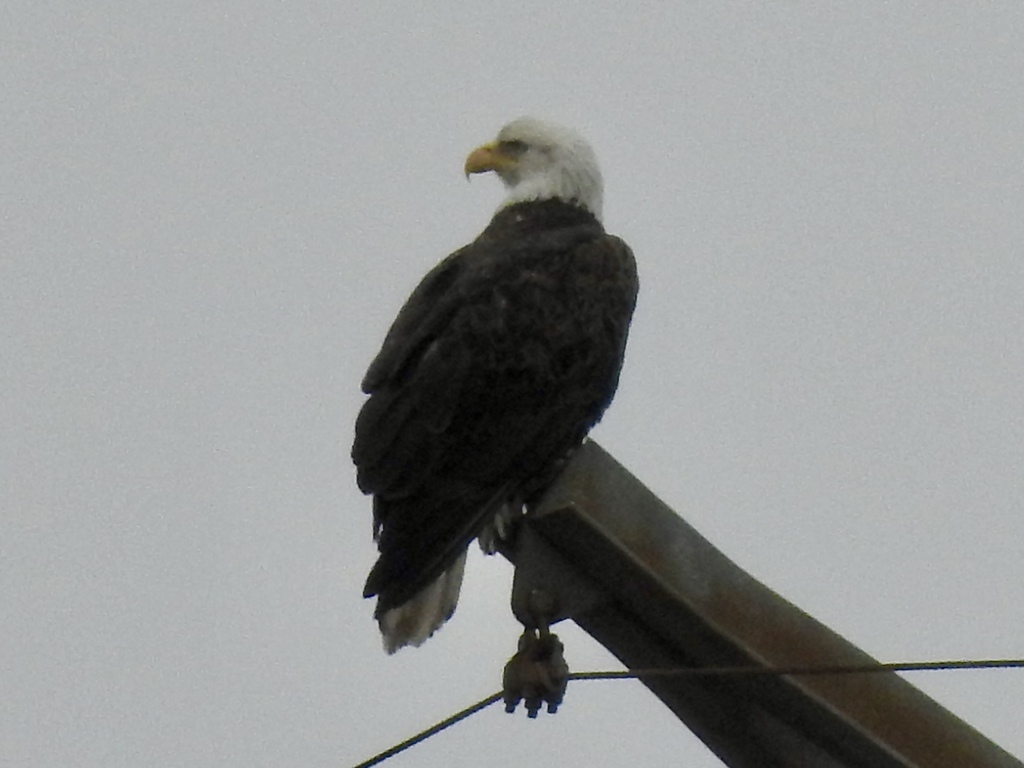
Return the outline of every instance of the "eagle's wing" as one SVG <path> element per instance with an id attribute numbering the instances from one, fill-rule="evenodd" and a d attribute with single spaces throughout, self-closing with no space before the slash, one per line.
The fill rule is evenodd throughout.
<path id="1" fill-rule="evenodd" d="M 427 275 L 400 312 L 363 383 L 370 396 L 357 420 L 353 453 L 361 489 L 375 495 L 374 515 L 381 556 L 367 581 L 366 594 L 378 594 L 378 612 L 400 604 L 435 579 L 455 559 L 512 490 L 523 496 L 538 491 L 564 453 L 577 445 L 600 417 L 614 392 L 637 287 L 633 255 L 620 239 L 602 235 L 595 237 L 593 228 L 568 228 L 517 243 L 512 250 L 500 251 L 480 240 L 453 254 Z"/>
<path id="2" fill-rule="evenodd" d="M 460 274 L 465 253 L 473 247 L 470 245 L 456 251 L 437 264 L 422 280 L 407 300 L 389 329 L 381 349 L 369 367 L 363 379 L 361 386 L 364 393 L 371 394 L 386 380 L 399 377 L 404 366 L 414 359 L 424 342 L 439 331 L 453 312 L 457 309 L 457 293 L 449 289 Z"/>

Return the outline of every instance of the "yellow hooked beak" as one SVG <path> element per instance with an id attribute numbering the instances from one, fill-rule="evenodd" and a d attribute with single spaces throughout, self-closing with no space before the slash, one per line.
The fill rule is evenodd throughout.
<path id="1" fill-rule="evenodd" d="M 473 150 L 466 159 L 464 169 L 467 178 L 472 174 L 494 171 L 500 174 L 514 168 L 517 163 L 517 159 L 504 151 L 500 142 L 492 142 L 483 145 Z"/>

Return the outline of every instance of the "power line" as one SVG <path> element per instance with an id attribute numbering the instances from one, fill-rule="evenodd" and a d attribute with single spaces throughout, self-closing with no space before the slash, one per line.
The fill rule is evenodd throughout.
<path id="1" fill-rule="evenodd" d="M 571 681 L 618 680 L 660 677 L 796 676 L 813 676 L 905 672 L 1024 668 L 1024 658 L 1018 659 L 974 660 L 950 660 L 926 662 L 903 662 L 856 665 L 796 666 L 768 669 L 745 667 L 711 667 L 582 672 L 570 673 L 567 678 Z M 425 730 L 357 765 L 353 768 L 370 768 L 463 720 L 503 698 L 503 692 L 497 692 L 456 713 Z"/>
<path id="2" fill-rule="evenodd" d="M 362 763 L 358 764 L 355 768 L 370 768 L 430 737 L 466 718 L 473 714 L 502 699 L 503 693 L 497 692 L 464 709 L 427 729 Z"/>
<path id="3" fill-rule="evenodd" d="M 951 660 L 927 662 L 903 662 L 856 665 L 797 666 L 766 669 L 746 667 L 715 667 L 660 669 L 569 673 L 568 680 L 596 680 L 637 679 L 646 677 L 757 676 L 814 676 L 892 672 L 937 671 L 947 670 L 1024 668 L 1024 659 L 998 659 L 994 660 Z"/>

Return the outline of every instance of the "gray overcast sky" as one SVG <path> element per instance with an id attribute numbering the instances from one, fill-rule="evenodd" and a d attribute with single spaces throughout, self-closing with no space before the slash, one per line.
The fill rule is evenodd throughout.
<path id="1" fill-rule="evenodd" d="M 726 553 L 769 585 L 882 660 L 1024 656 L 1024 396 L 1024 10 L 1018 2 L 788 3 L 455 2 L 422 4 L 330 2 L 13 3 L 0 10 L 0 509 L 0 764 L 7 766 L 349 766 L 495 690 L 519 631 L 507 608 L 511 568 L 474 555 L 456 618 L 424 647 L 385 657 L 360 586 L 373 559 L 369 504 L 355 489 L 348 454 L 361 376 L 399 305 L 428 267 L 482 229 L 501 196 L 496 179 L 462 179 L 464 155 L 524 112 L 572 124 L 592 139 L 606 172 L 606 224 L 635 248 L 643 284 L 620 393 L 595 438 Z M 574 684 L 559 715 L 532 722 L 491 709 L 392 761 L 399 766 L 516 765 L 562 754 L 578 765 L 718 763 L 639 683 Z M 911 680 L 1015 754 L 1024 758 L 1024 673 L 1009 671 L 915 674 Z M 561 629 L 574 669 L 608 668 L 614 662 L 579 630 Z"/>

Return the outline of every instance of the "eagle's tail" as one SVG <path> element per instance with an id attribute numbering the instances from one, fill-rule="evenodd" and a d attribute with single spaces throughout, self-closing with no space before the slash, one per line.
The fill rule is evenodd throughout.
<path id="1" fill-rule="evenodd" d="M 450 618 L 456 607 L 462 583 L 467 553 L 463 551 L 447 570 L 408 601 L 395 608 L 385 611 L 378 619 L 385 649 L 390 655 L 405 645 L 419 646 Z"/>

